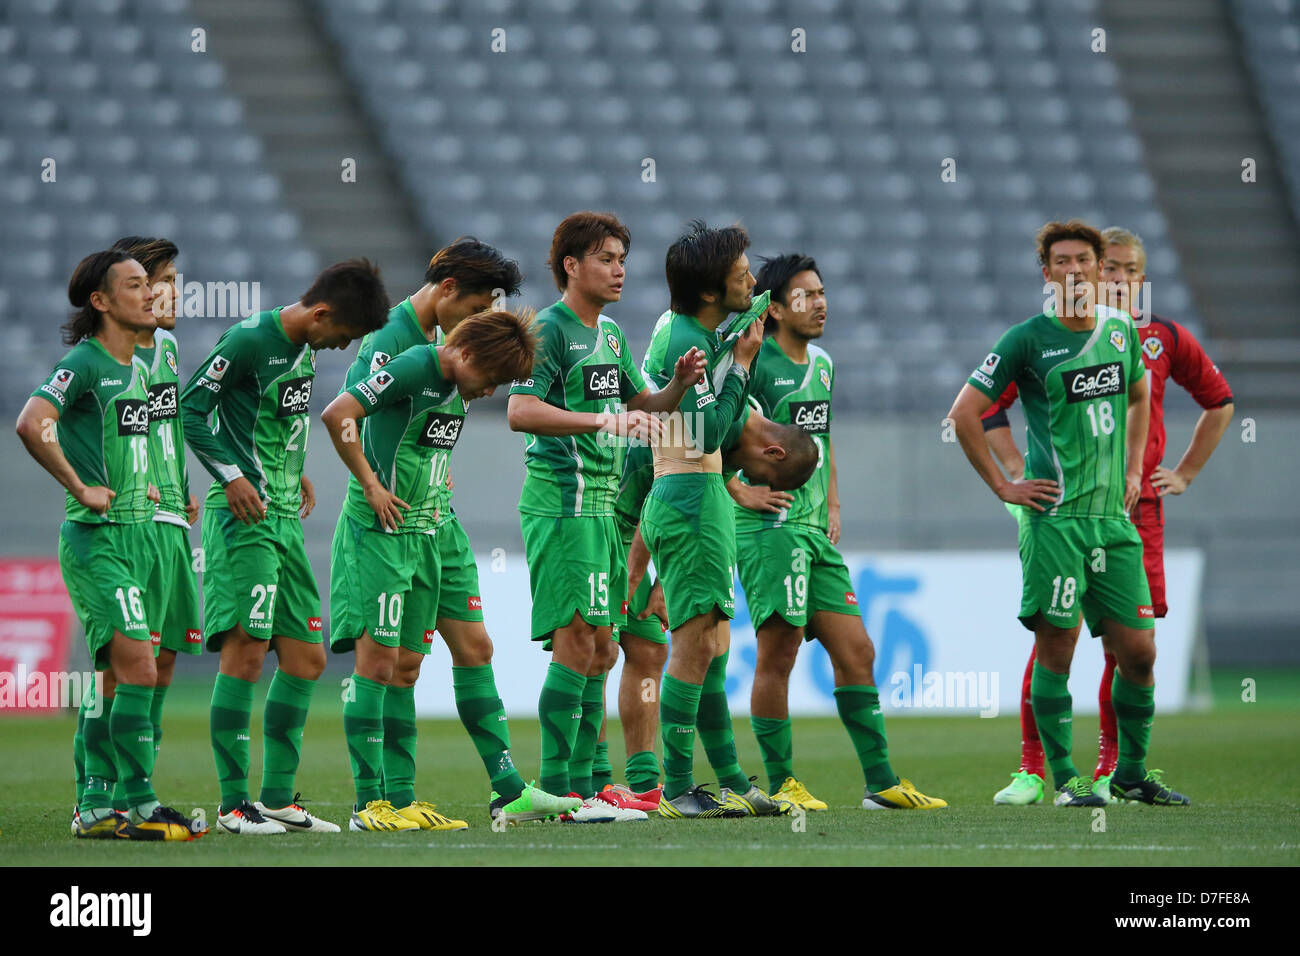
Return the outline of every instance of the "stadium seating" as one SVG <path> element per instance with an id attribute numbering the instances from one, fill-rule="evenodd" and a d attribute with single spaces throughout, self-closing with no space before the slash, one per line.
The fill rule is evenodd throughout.
<path id="1" fill-rule="evenodd" d="M 4 225 L 0 266 L 0 366 L 3 370 L 0 403 L 15 408 L 63 351 L 57 328 L 67 314 L 66 283 L 79 258 L 125 234 L 166 235 L 178 243 L 185 280 L 259 282 L 263 305 L 276 304 L 300 292 L 319 265 L 294 216 L 279 199 L 279 184 L 262 166 L 259 142 L 243 125 L 241 104 L 224 92 L 224 72 L 215 56 L 191 51 L 193 20 L 185 0 L 31 0 L 0 6 L 0 220 Z M 188 349 L 202 354 L 235 316 L 195 320 Z M 54 182 L 42 181 L 43 161 L 54 159 Z"/>
<path id="2" fill-rule="evenodd" d="M 1162 311 L 1190 317 L 1192 304 L 1172 249 L 1158 242 L 1167 233 L 1112 64 L 1096 59 L 1083 41 L 1096 14 L 1092 0 L 1044 4 L 1034 0 L 886 2 L 823 0 L 799 5 L 797 15 L 772 0 L 507 0 L 315 0 L 430 234 L 478 233 L 520 259 L 529 278 L 524 297 L 537 306 L 551 301 L 544 263 L 550 232 L 563 215 L 582 207 L 612 208 L 633 233 L 627 290 L 614 314 L 640 344 L 667 303 L 661 256 L 687 220 L 742 221 L 751 232 L 753 256 L 802 249 L 816 255 L 830 292 L 832 322 L 825 341 L 840 357 L 837 406 L 865 410 L 943 412 L 968 367 L 1006 326 L 1042 308 L 1033 234 L 1047 218 L 1080 215 L 1100 225 L 1123 224 L 1154 240 L 1148 278 L 1161 289 Z M 956 182 L 941 181 L 941 161 L 956 159 Z M 850 346 L 867 346 L 871 361 L 847 361 Z M 642 176 L 646 158 L 654 159 L 654 181 Z M 791 52 L 801 30 L 807 53 Z"/>

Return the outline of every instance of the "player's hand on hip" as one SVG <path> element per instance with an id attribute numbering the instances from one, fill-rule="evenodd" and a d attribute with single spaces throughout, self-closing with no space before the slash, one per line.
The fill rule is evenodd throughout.
<path id="1" fill-rule="evenodd" d="M 410 510 L 410 505 L 381 485 L 375 484 L 365 489 L 365 495 L 367 502 L 375 513 L 383 527 L 387 530 L 396 531 L 399 525 L 404 522 L 403 510 Z"/>
<path id="2" fill-rule="evenodd" d="M 841 527 L 840 508 L 838 504 L 833 505 L 828 505 L 828 520 L 827 535 L 829 540 L 832 545 L 838 544 L 841 534 Z"/>
<path id="3" fill-rule="evenodd" d="M 308 478 L 305 475 L 300 478 L 301 496 L 301 505 L 299 513 L 300 519 L 304 519 L 310 515 L 314 509 L 316 502 L 314 494 L 314 487 Z"/>
<path id="4" fill-rule="evenodd" d="M 1022 479 L 1005 482 L 999 487 L 997 494 L 999 498 L 1006 503 L 1027 506 L 1041 512 L 1046 510 L 1043 504 L 1053 504 L 1058 500 L 1060 493 L 1059 485 L 1052 479 Z"/>
<path id="5" fill-rule="evenodd" d="M 647 600 L 646 608 L 636 616 L 638 620 L 646 620 L 652 615 L 659 619 L 662 627 L 666 628 L 668 618 L 664 593 L 660 582 L 656 581 Z"/>
<path id="6" fill-rule="evenodd" d="M 191 493 L 186 508 L 186 518 L 188 524 L 193 525 L 197 519 L 200 508 L 197 498 Z"/>
<path id="7" fill-rule="evenodd" d="M 692 347 L 676 361 L 674 373 L 674 378 L 683 388 L 690 387 L 700 380 L 707 370 L 707 358 L 702 350 Z"/>
<path id="8" fill-rule="evenodd" d="M 161 499 L 160 492 L 158 488 L 151 482 L 149 482 L 147 488 L 147 498 L 155 504 L 159 504 Z"/>
<path id="9" fill-rule="evenodd" d="M 260 496 L 246 477 L 240 476 L 226 485 L 224 490 L 228 505 L 233 516 L 243 523 L 251 525 L 258 523 L 266 517 L 266 507 Z"/>
<path id="10" fill-rule="evenodd" d="M 106 486 L 83 486 L 79 493 L 74 493 L 74 498 L 81 504 L 98 514 L 105 514 L 110 507 L 117 494 Z"/>
<path id="11" fill-rule="evenodd" d="M 1163 466 L 1157 466 L 1153 471 L 1151 480 L 1159 496 L 1163 496 L 1167 494 L 1180 495 L 1185 491 L 1189 484 L 1188 480 L 1175 470 L 1168 469 Z"/>

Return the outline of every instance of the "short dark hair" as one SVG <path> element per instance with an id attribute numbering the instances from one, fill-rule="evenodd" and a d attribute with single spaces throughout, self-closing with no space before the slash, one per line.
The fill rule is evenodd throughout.
<path id="1" fill-rule="evenodd" d="M 125 251 L 140 263 L 151 279 L 169 263 L 175 260 L 179 253 L 178 247 L 169 239 L 157 237 L 125 236 L 116 241 L 111 248 Z"/>
<path id="2" fill-rule="evenodd" d="M 90 303 L 90 297 L 96 291 L 107 292 L 107 283 L 112 267 L 120 263 L 134 260 L 130 254 L 120 249 L 109 249 L 93 253 L 82 259 L 73 272 L 68 287 L 68 298 L 74 310 L 70 313 L 68 321 L 61 327 L 63 344 L 71 346 L 97 334 L 102 324 L 104 314 Z"/>
<path id="3" fill-rule="evenodd" d="M 702 220 L 693 220 L 688 227 L 688 232 L 679 238 L 669 247 L 666 257 L 665 268 L 672 311 L 695 316 L 703 302 L 702 294 L 712 292 L 720 292 L 725 289 L 728 272 L 751 242 L 746 230 L 739 224 L 721 228 L 709 228 Z"/>
<path id="4" fill-rule="evenodd" d="M 1060 241 L 1077 240 L 1089 243 L 1093 248 L 1098 263 L 1103 257 L 1104 245 L 1101 233 L 1094 227 L 1080 219 L 1075 218 L 1066 222 L 1050 221 L 1042 227 L 1036 237 L 1038 261 L 1043 266 L 1047 266 L 1052 245 Z"/>
<path id="5" fill-rule="evenodd" d="M 622 242 L 625 254 L 630 250 L 630 232 L 613 213 L 582 211 L 567 216 L 555 229 L 547 262 L 561 293 L 567 288 L 568 277 L 564 267 L 564 259 L 571 256 L 579 259 L 600 249 L 607 238 L 617 238 Z"/>
<path id="6" fill-rule="evenodd" d="M 425 275 L 425 282 L 437 284 L 447 277 L 456 280 L 458 294 L 472 295 L 501 289 L 506 296 L 518 296 L 523 277 L 517 262 L 507 258 L 498 249 L 471 236 L 462 236 L 436 253 L 431 259 Z"/>
<path id="7" fill-rule="evenodd" d="M 815 471 L 819 460 L 818 446 L 810 434 L 800 426 L 773 422 L 773 430 L 786 453 L 786 457 L 774 468 L 774 478 L 770 486 L 773 491 L 790 491 L 803 487 Z"/>
<path id="8" fill-rule="evenodd" d="M 324 303 L 331 308 L 331 317 L 335 324 L 374 332 L 386 323 L 389 306 L 388 299 L 378 266 L 363 258 L 353 258 L 330 266 L 320 273 L 301 298 L 302 305 L 309 306 Z"/>

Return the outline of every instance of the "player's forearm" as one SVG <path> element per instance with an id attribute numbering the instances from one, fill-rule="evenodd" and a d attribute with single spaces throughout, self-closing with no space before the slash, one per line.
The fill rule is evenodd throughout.
<path id="1" fill-rule="evenodd" d="M 972 467 L 996 495 L 1006 479 L 994 459 L 977 412 L 962 410 L 955 407 L 950 414 L 959 443 Z"/>
<path id="2" fill-rule="evenodd" d="M 365 457 L 359 438 L 360 424 L 356 419 L 340 415 L 332 415 L 328 407 L 322 415 L 322 419 L 337 454 L 365 491 L 381 485 L 381 483 Z"/>
<path id="3" fill-rule="evenodd" d="M 518 396 L 512 396 L 508 405 L 508 424 L 512 431 L 551 437 L 562 437 L 599 431 L 602 424 L 601 417 L 593 413 L 573 412 L 558 408 L 533 396 L 533 401 L 517 402 Z"/>
<path id="4" fill-rule="evenodd" d="M 1130 401 L 1127 413 L 1126 464 L 1126 472 L 1130 475 L 1140 475 L 1143 463 L 1149 423 L 1149 407 L 1144 397 L 1141 402 Z"/>
<path id="5" fill-rule="evenodd" d="M 223 486 L 243 472 L 234 462 L 225 460 L 229 457 L 221 444 L 213 435 L 206 418 L 207 413 L 198 408 L 182 404 L 181 412 L 182 424 L 185 439 L 206 471 Z"/>
<path id="6" fill-rule="evenodd" d="M 658 391 L 647 389 L 628 401 L 628 409 L 633 410 L 641 410 L 651 413 L 670 413 L 678 407 L 687 390 L 687 385 L 674 378 L 662 389 Z"/>
<path id="7" fill-rule="evenodd" d="M 1208 461 L 1230 423 L 1234 412 L 1233 402 L 1218 408 L 1205 409 L 1197 421 L 1191 441 L 1175 469 L 1186 481 L 1191 482 Z"/>
<path id="8" fill-rule="evenodd" d="M 985 431 L 985 438 L 991 450 L 1009 478 L 1013 480 L 1023 477 L 1025 469 L 1024 459 L 1015 443 L 1009 427 L 999 427 Z"/>
<path id="9" fill-rule="evenodd" d="M 827 501 L 829 506 L 838 507 L 840 503 L 838 492 L 837 472 L 836 461 L 832 442 L 828 435 L 827 442 L 828 464 L 829 468 Z"/>
<path id="10" fill-rule="evenodd" d="M 704 454 L 711 454 L 717 451 L 736 417 L 743 398 L 746 379 L 741 375 L 729 370 L 722 389 L 715 400 L 701 408 L 689 409 L 691 402 L 688 397 L 683 404 L 687 406 L 682 410 L 693 440 Z"/>

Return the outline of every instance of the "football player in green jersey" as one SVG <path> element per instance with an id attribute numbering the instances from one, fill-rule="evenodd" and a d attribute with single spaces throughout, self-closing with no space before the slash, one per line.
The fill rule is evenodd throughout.
<path id="1" fill-rule="evenodd" d="M 696 221 L 669 249 L 665 261 L 671 308 L 656 327 L 646 359 L 646 372 L 662 382 L 678 356 L 697 349 L 707 356 L 710 372 L 687 394 L 665 424 L 664 435 L 654 442 L 654 480 L 642 512 L 640 530 L 664 587 L 672 648 L 660 699 L 660 722 L 664 747 L 665 787 L 657 812 L 668 818 L 762 815 L 778 812 L 781 807 L 739 768 L 724 686 L 730 636 L 728 623 L 734 612 L 735 522 L 722 474 L 721 445 L 744 411 L 751 367 L 762 341 L 762 324 L 757 320 L 767 301 L 753 301 L 754 278 L 749 270 L 747 233 L 739 225 L 714 230 Z M 722 786 L 721 802 L 693 780 L 693 754 L 696 726 Z M 742 318 L 728 327 L 745 330 L 726 350 L 718 330 L 733 312 Z"/>
<path id="2" fill-rule="evenodd" d="M 1008 330 L 962 388 L 949 415 L 971 465 L 1002 501 L 1025 507 L 1020 541 L 1023 581 L 1020 620 L 1034 632 L 1037 656 L 1031 681 L 1031 705 L 1061 806 L 1103 806 L 1089 776 L 1079 773 L 1072 760 L 1072 705 L 1067 679 L 1080 626 L 1080 609 L 1091 631 L 1118 660 L 1111 693 L 1119 731 L 1119 757 L 1111 783 L 1112 793 L 1156 805 L 1187 805 L 1189 799 L 1162 784 L 1159 771 L 1148 771 L 1145 764 L 1154 712 L 1154 611 L 1144 568 L 1142 541 L 1127 515 L 1140 496 L 1143 455 L 1149 419 L 1148 386 L 1138 335 L 1128 314 L 1096 303 L 1103 242 L 1100 232 L 1082 221 L 1048 222 L 1037 235 L 1043 279 L 1057 291 L 1045 311 Z M 985 442 L 980 417 L 1013 381 L 1017 384 L 1028 424 L 1025 476 L 1015 482 L 1004 477 Z"/>
<path id="3" fill-rule="evenodd" d="M 873 669 L 875 650 L 863 622 L 848 570 L 836 547 L 840 536 L 840 510 L 831 429 L 834 367 L 829 355 L 811 341 L 822 336 L 827 319 L 826 293 L 815 261 L 807 255 L 789 254 L 766 260 L 756 279 L 758 292 L 770 291 L 769 329 L 750 381 L 750 393 L 772 420 L 802 427 L 818 443 L 819 461 L 812 479 L 791 494 L 781 495 L 749 475 L 733 477 L 727 487 L 737 505 L 735 514 L 740 578 L 757 635 L 757 659 L 751 697 L 751 722 L 760 747 L 774 797 L 807 810 L 825 810 L 828 805 L 813 796 L 794 774 L 792 733 L 788 710 L 788 679 L 803 640 L 820 640 L 833 663 L 836 705 L 857 754 L 865 780 L 864 808 L 929 809 L 946 807 L 944 800 L 927 796 L 893 772 Z"/>
<path id="4" fill-rule="evenodd" d="M 661 770 L 653 748 L 659 733 L 659 697 L 661 680 L 668 657 L 667 610 L 661 580 L 652 582 L 647 572 L 650 555 L 639 530 L 642 508 L 655 478 L 652 449 L 642 446 L 629 449 L 615 507 L 620 536 L 627 551 L 629 604 L 626 623 L 619 626 L 618 641 L 625 657 L 618 700 L 627 756 L 626 775 L 626 796 L 658 805 L 662 790 L 656 788 Z M 819 462 L 818 447 L 803 428 L 773 423 L 751 404 L 741 422 L 729 432 L 722 446 L 724 475 L 743 470 L 749 478 L 774 490 L 798 488 L 808 480 Z"/>
<path id="5" fill-rule="evenodd" d="M 541 789 L 554 794 L 575 794 L 587 801 L 574 820 L 642 819 L 644 814 L 593 801 L 592 769 L 603 711 L 605 675 L 618 658 L 611 627 L 622 622 L 625 611 L 626 560 L 612 515 L 627 437 L 643 440 L 659 433 L 659 422 L 651 413 L 670 411 L 704 371 L 703 355 L 697 350 L 682 355 L 660 393 L 647 388 L 620 327 L 600 310 L 621 298 L 629 232 L 612 214 L 579 211 L 561 222 L 554 233 L 549 262 L 562 299 L 538 314 L 539 348 L 531 376 L 512 385 L 508 409 L 509 427 L 529 434 L 525 447 L 526 472 L 519 507 L 532 593 L 532 639 L 549 643 L 553 656 L 539 699 L 542 734 Z"/>
<path id="6" fill-rule="evenodd" d="M 303 811 L 293 788 L 311 693 L 325 663 L 319 593 L 305 550 L 301 522 L 315 506 L 311 486 L 303 474 L 316 349 L 341 348 L 384 325 L 389 304 L 377 268 L 364 259 L 353 259 L 326 268 L 297 303 L 250 316 L 225 332 L 180 396 L 185 438 L 215 480 L 208 493 L 203 522 L 205 635 L 208 647 L 222 655 L 211 704 L 211 735 L 221 790 L 218 826 L 227 833 L 257 834 L 293 831 L 338 832 L 338 827 Z M 269 648 L 275 651 L 279 662 L 268 693 L 264 719 L 265 757 L 261 798 L 251 803 L 248 788 L 250 725 L 253 690 Z"/>
<path id="7" fill-rule="evenodd" d="M 84 258 L 71 277 L 68 294 L 75 311 L 64 329 L 64 342 L 73 347 L 28 401 L 18 419 L 17 431 L 29 453 L 66 489 L 66 519 L 60 529 L 59 560 L 70 597 L 83 624 L 92 662 L 104 674 L 102 698 L 84 709 L 79 721 L 84 748 L 85 778 L 73 832 L 79 837 L 190 840 L 207 829 L 158 801 L 151 782 L 155 756 L 151 708 L 157 673 L 146 601 L 155 553 L 153 526 L 156 497 L 149 480 L 149 390 L 145 367 L 134 355 L 137 334 L 154 330 L 153 293 L 146 270 L 124 250 L 105 250 Z M 113 810 L 113 784 L 121 782 L 129 816 Z"/>
<path id="8" fill-rule="evenodd" d="M 400 668 L 413 684 L 436 627 L 445 626 L 442 610 L 442 551 L 436 539 L 452 526 L 441 522 L 447 464 L 463 427 L 466 403 L 529 373 L 537 346 L 530 316 L 495 310 L 460 321 L 442 346 L 427 344 L 403 351 L 376 372 L 349 385 L 322 414 L 336 448 L 353 475 L 335 536 L 332 569 L 333 648 L 356 650 L 356 670 L 345 707 L 345 728 L 358 798 L 350 829 L 380 832 L 409 829 L 464 829 L 467 825 L 414 802 L 414 715 L 409 730 L 385 718 L 384 698 Z M 490 642 L 483 663 L 468 667 L 458 645 L 449 641 L 456 669 L 457 704 L 496 789 L 516 800 L 526 789 L 511 760 L 504 713 L 492 676 Z M 551 799 L 551 814 L 571 810 L 578 801 Z M 532 802 L 548 796 L 536 790 Z"/>

